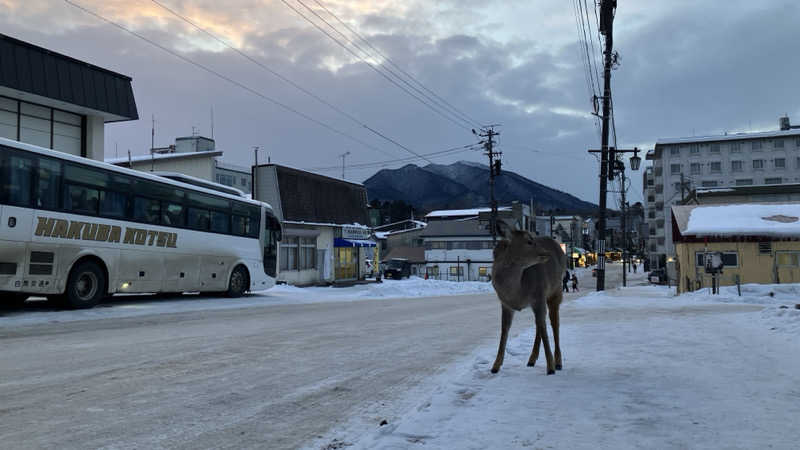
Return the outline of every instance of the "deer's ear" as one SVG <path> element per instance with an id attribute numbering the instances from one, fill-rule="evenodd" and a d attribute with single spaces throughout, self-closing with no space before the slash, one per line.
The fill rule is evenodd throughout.
<path id="1" fill-rule="evenodd" d="M 497 220 L 496 225 L 497 234 L 503 238 L 507 240 L 511 239 L 513 229 L 507 224 L 502 220 Z"/>

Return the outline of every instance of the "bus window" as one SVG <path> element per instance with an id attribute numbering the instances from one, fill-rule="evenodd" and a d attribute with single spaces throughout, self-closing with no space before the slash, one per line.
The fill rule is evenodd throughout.
<path id="1" fill-rule="evenodd" d="M 109 175 L 104 171 L 98 169 L 87 167 L 82 167 L 69 164 L 65 164 L 64 176 L 65 182 L 70 183 L 70 182 L 101 187 L 108 187 L 109 183 Z"/>
<path id="2" fill-rule="evenodd" d="M 185 226 L 184 213 L 184 209 L 183 205 L 171 203 L 165 203 L 162 209 L 162 224 L 169 226 L 181 227 Z"/>
<path id="3" fill-rule="evenodd" d="M 187 226 L 192 229 L 201 230 L 208 230 L 209 228 L 210 217 L 209 216 L 209 211 L 191 207 L 187 209 Z"/>
<path id="4" fill-rule="evenodd" d="M 8 185 L 6 185 L 7 193 L 7 201 L 11 204 L 26 206 L 31 204 L 31 193 L 33 173 L 33 166 L 32 161 L 28 158 L 13 155 L 8 159 L 9 163 L 5 170 L 3 175 L 8 181 Z"/>
<path id="5" fill-rule="evenodd" d="M 100 215 L 113 218 L 126 218 L 127 205 L 128 203 L 127 195 L 122 193 L 111 191 L 101 191 L 100 196 Z"/>
<path id="6" fill-rule="evenodd" d="M 160 224 L 160 201 L 141 197 L 134 197 L 134 220 L 152 224 Z"/>
<path id="7" fill-rule="evenodd" d="M 61 176 L 61 163 L 57 160 L 45 158 L 39 158 L 37 198 L 37 207 L 47 209 L 57 209 L 59 206 L 59 188 Z"/>
<path id="8" fill-rule="evenodd" d="M 71 185 L 67 185 L 64 194 L 64 207 L 67 211 L 79 214 L 97 215 L 98 211 L 99 197 L 99 190 L 83 186 Z"/>
<path id="9" fill-rule="evenodd" d="M 216 211 L 211 211 L 210 229 L 212 232 L 225 233 L 230 233 L 230 222 L 229 215 L 225 213 Z"/>
<path id="10" fill-rule="evenodd" d="M 248 219 L 244 217 L 237 215 L 232 215 L 232 233 L 235 235 L 242 236 L 246 235 L 246 223 Z"/>

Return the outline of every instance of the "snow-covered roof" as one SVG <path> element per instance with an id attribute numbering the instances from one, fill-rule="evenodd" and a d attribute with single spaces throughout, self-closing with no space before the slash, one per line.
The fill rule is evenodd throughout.
<path id="1" fill-rule="evenodd" d="M 481 212 L 487 212 L 491 211 L 491 208 L 477 208 L 473 209 L 445 210 L 432 211 L 425 216 L 429 218 L 438 217 L 447 217 L 470 216 L 477 216 Z M 506 211 L 512 209 L 509 207 L 499 207 L 497 211 Z"/>
<path id="2" fill-rule="evenodd" d="M 779 130 L 763 132 L 735 133 L 719 135 L 715 135 L 673 138 L 664 138 L 656 140 L 656 145 L 660 145 L 688 143 L 695 143 L 750 139 L 763 138 L 789 137 L 800 136 L 800 129 L 792 129 L 788 130 Z"/>
<path id="3" fill-rule="evenodd" d="M 213 150 L 209 151 L 189 152 L 162 153 L 164 154 L 157 153 L 145 155 L 139 155 L 131 156 L 130 161 L 133 162 L 138 162 L 156 160 L 162 160 L 175 159 L 204 156 L 207 157 L 213 157 L 220 156 L 224 153 L 220 150 Z M 128 163 L 129 159 L 127 156 L 124 157 L 104 159 L 106 163 L 115 164 L 115 165 Z"/>
<path id="4" fill-rule="evenodd" d="M 750 203 L 748 204 L 709 205 L 698 205 L 672 206 L 672 212 L 681 235 L 686 236 L 704 237 L 747 236 L 800 237 L 800 203 Z"/>

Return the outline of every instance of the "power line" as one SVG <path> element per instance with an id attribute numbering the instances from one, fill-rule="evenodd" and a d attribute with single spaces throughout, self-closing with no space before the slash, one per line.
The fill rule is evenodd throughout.
<path id="1" fill-rule="evenodd" d="M 474 125 L 480 127 L 480 122 L 474 119 L 467 114 L 456 107 L 427 87 L 422 83 L 397 64 L 389 57 L 377 48 L 361 34 L 350 26 L 325 6 L 318 0 L 312 0 L 319 6 L 330 15 L 336 19 L 339 23 L 356 36 L 373 50 L 386 61 L 423 89 L 439 100 L 452 111 Z"/>
<path id="2" fill-rule="evenodd" d="M 443 113 L 438 109 L 401 85 L 396 81 L 350 48 L 300 11 L 285 0 L 280 0 L 284 4 L 344 49 L 358 59 L 366 64 L 377 73 L 383 77 L 388 81 L 445 119 L 462 128 L 469 131 L 471 128 Z M 300 0 L 298 0 L 304 7 L 330 27 L 338 32 L 338 30 L 321 17 L 304 3 Z M 353 42 L 348 40 L 351 44 Z"/>
<path id="3" fill-rule="evenodd" d="M 347 138 L 368 148 L 381 152 L 382 150 L 343 131 L 337 129 L 289 106 L 237 81 L 210 68 L 189 58 L 179 54 L 132 30 L 76 3 L 71 0 L 63 0 L 68 4 L 79 9 L 140 39 L 183 61 L 214 75 L 271 103 L 281 108 L 293 113 L 334 133 Z"/>
<path id="4" fill-rule="evenodd" d="M 238 54 L 263 69 L 330 108 L 371 132 L 384 139 L 415 155 L 419 155 L 405 146 L 399 144 L 394 140 L 388 138 L 383 134 L 376 131 L 349 113 L 336 106 L 271 68 L 246 53 L 231 45 L 227 42 L 214 34 L 201 27 L 186 17 L 165 5 L 157 0 L 150 0 L 154 3 L 192 26 Z M 379 151 L 390 156 L 395 156 L 381 150 Z"/>
<path id="5" fill-rule="evenodd" d="M 390 164 L 416 161 L 420 158 L 407 157 L 397 159 L 360 163 L 352 164 L 347 166 L 348 169 L 366 169 L 384 166 Z M 477 149 L 483 144 L 475 143 L 424 154 L 425 158 L 437 158 L 447 156 L 469 150 Z M 339 170 L 342 166 L 325 166 L 307 169 L 314 171 Z"/>

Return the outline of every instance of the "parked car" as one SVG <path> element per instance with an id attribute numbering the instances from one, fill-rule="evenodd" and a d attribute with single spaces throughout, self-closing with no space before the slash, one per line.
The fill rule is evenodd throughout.
<path id="1" fill-rule="evenodd" d="M 667 284 L 667 277 L 665 269 L 660 268 L 652 271 L 648 274 L 648 281 L 653 284 Z"/>
<path id="2" fill-rule="evenodd" d="M 384 277 L 388 279 L 389 278 L 396 279 L 409 278 L 411 269 L 410 271 L 411 266 L 409 262 L 404 259 L 397 258 L 389 260 L 384 271 Z"/>

